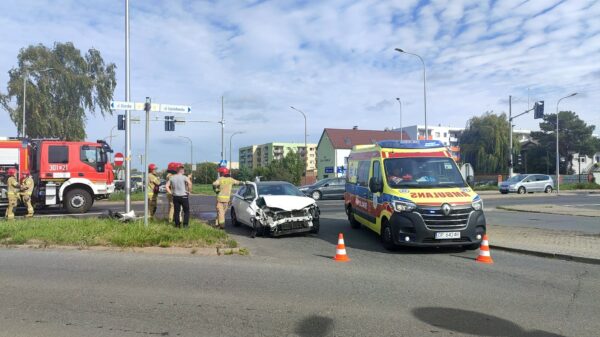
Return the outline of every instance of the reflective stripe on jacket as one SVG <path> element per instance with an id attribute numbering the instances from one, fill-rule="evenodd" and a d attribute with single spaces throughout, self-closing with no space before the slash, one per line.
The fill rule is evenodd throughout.
<path id="1" fill-rule="evenodd" d="M 212 183 L 213 187 L 218 188 L 217 200 L 220 202 L 229 202 L 233 185 L 239 185 L 241 181 L 238 181 L 230 177 L 221 177 Z"/>

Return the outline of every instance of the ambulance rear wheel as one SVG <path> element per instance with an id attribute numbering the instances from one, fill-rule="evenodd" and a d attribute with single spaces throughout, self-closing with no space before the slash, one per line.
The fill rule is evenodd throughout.
<path id="1" fill-rule="evenodd" d="M 64 200 L 64 206 L 67 210 L 67 212 L 72 214 L 79 213 L 86 213 L 91 207 L 93 203 L 92 197 L 88 191 L 81 189 L 76 188 L 68 191 Z"/>

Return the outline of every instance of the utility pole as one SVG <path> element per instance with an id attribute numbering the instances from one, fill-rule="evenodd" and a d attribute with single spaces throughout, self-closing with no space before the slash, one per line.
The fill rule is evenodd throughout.
<path id="1" fill-rule="evenodd" d="M 144 225 L 148 228 L 148 213 L 149 209 L 148 198 L 149 174 L 148 166 L 149 164 L 148 155 L 148 151 L 150 124 L 150 119 L 151 101 L 150 97 L 146 97 L 146 101 L 144 107 L 145 112 L 146 116 L 145 131 L 145 137 L 144 160 L 143 169 L 145 173 L 144 176 Z"/>
<path id="2" fill-rule="evenodd" d="M 131 115 L 130 110 L 126 110 L 125 113 L 126 117 L 125 122 L 125 212 L 127 213 L 131 211 L 131 131 Z M 125 101 L 130 102 L 130 37 L 129 14 L 129 0 L 125 0 L 125 75 Z"/>
<path id="3" fill-rule="evenodd" d="M 243 131 L 239 131 L 231 134 L 230 138 L 229 147 L 229 168 L 231 171 L 232 167 L 232 140 L 235 135 L 244 133 Z"/>
<path id="4" fill-rule="evenodd" d="M 513 165 L 514 167 L 513 160 L 513 135 L 512 114 L 512 97 L 513 96 L 509 95 L 509 171 L 508 178 L 511 178 L 513 175 Z"/>
<path id="5" fill-rule="evenodd" d="M 224 96 L 222 96 L 222 112 L 220 124 L 221 124 L 221 160 L 225 160 L 225 153 L 224 134 L 224 127 L 225 123 L 224 116 Z"/>
<path id="6" fill-rule="evenodd" d="M 399 105 L 399 109 L 400 127 L 400 139 L 403 140 L 403 132 L 402 115 L 402 102 L 400 98 L 398 97 L 395 99 L 398 101 Z"/>

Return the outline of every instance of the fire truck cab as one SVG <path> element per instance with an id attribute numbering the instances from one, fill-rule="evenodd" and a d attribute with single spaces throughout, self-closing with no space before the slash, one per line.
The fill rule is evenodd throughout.
<path id="1" fill-rule="evenodd" d="M 32 195 L 33 202 L 39 207 L 57 205 L 64 207 L 68 213 L 86 213 L 93 204 L 94 200 L 107 198 L 114 190 L 114 177 L 113 168 L 108 159 L 108 153 L 113 151 L 104 141 L 90 142 L 78 142 L 54 140 L 31 140 L 12 138 L 0 138 L 0 206 L 7 205 L 6 173 L 9 168 L 16 168 L 19 173 L 19 180 L 23 179 L 22 170 L 29 170 L 35 181 L 35 188 Z"/>

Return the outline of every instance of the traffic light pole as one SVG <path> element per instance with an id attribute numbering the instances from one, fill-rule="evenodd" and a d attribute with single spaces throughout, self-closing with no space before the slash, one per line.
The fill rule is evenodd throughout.
<path id="1" fill-rule="evenodd" d="M 514 166 L 513 157 L 513 120 L 523 115 L 535 110 L 535 108 L 532 108 L 513 117 L 512 115 L 511 100 L 511 96 L 509 96 L 509 144 L 510 150 L 509 175 L 508 179 L 512 177 L 514 173 L 513 170 Z"/>
<path id="2" fill-rule="evenodd" d="M 148 163 L 149 165 L 148 156 L 148 150 L 150 126 L 150 119 L 151 99 L 147 96 L 144 108 L 146 116 L 145 127 L 145 137 L 144 160 L 143 169 L 145 170 L 144 181 L 144 223 L 145 227 L 148 227 L 148 209 L 149 211 L 148 196 L 149 176 Z"/>
<path id="3" fill-rule="evenodd" d="M 125 212 L 127 213 L 131 211 L 131 131 L 131 111 L 126 109 L 125 128 Z M 125 68 L 125 100 L 130 101 L 130 39 L 129 32 L 130 34 L 129 19 L 129 0 L 125 0 Z"/>

